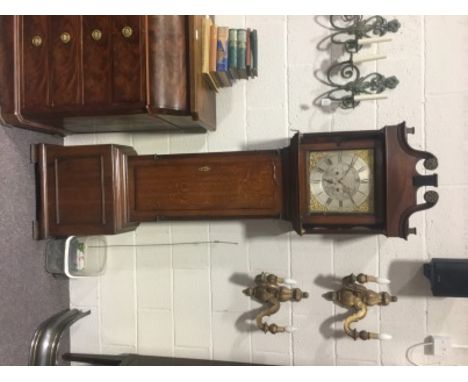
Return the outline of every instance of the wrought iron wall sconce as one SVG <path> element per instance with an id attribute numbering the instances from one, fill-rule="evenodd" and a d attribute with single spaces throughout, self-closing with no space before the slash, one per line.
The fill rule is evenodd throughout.
<path id="1" fill-rule="evenodd" d="M 268 306 L 259 313 L 256 318 L 256 324 L 258 328 L 266 333 L 269 332 L 273 334 L 284 332 L 292 332 L 296 330 L 294 327 L 286 326 L 280 326 L 274 323 L 270 325 L 262 321 L 265 317 L 273 315 L 279 311 L 281 302 L 292 301 L 298 301 L 310 295 L 298 288 L 289 288 L 296 283 L 294 280 L 282 278 L 272 274 L 263 272 L 255 277 L 255 286 L 245 289 L 243 293 L 251 297 Z"/>
<path id="2" fill-rule="evenodd" d="M 376 43 L 392 41 L 390 37 L 386 36 L 389 32 L 394 33 L 398 31 L 401 25 L 397 19 L 388 21 L 381 16 L 374 16 L 364 19 L 362 15 L 352 16 L 330 16 L 330 23 L 334 32 L 330 36 L 332 44 L 341 45 L 349 55 L 349 59 L 332 65 L 327 71 L 326 78 L 326 84 L 333 88 L 321 97 L 321 106 L 327 106 L 336 101 L 340 107 L 344 109 L 356 108 L 363 100 L 374 100 L 386 98 L 382 93 L 387 89 L 394 89 L 400 81 L 394 76 L 386 77 L 376 72 L 362 76 L 357 64 L 364 62 L 387 58 L 385 55 L 372 55 L 360 57 L 356 55 L 364 46 Z M 332 78 L 338 77 L 339 81 Z"/>
<path id="3" fill-rule="evenodd" d="M 344 330 L 347 335 L 355 340 L 359 338 L 363 340 L 376 339 L 385 340 L 393 338 L 387 334 L 380 334 L 371 332 L 364 330 L 359 331 L 351 328 L 352 324 L 361 320 L 367 315 L 368 307 L 376 305 L 384 306 L 397 301 L 397 296 L 392 296 L 386 292 L 379 293 L 369 289 L 359 284 L 364 284 L 368 282 L 373 282 L 383 284 L 388 284 L 389 280 L 367 275 L 361 273 L 356 276 L 352 274 L 342 279 L 343 287 L 339 290 L 326 293 L 324 297 L 338 304 L 351 310 L 350 314 L 346 318 L 344 322 Z"/>

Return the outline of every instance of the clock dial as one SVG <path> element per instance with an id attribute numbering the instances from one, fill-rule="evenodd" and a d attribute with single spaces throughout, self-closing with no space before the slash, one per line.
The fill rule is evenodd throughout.
<path id="1" fill-rule="evenodd" d="M 339 151 L 331 151 L 309 152 L 309 187 L 310 193 L 309 212 L 316 213 L 373 213 L 374 209 L 373 202 L 373 187 L 374 183 L 373 174 L 373 150 L 343 150 Z"/>

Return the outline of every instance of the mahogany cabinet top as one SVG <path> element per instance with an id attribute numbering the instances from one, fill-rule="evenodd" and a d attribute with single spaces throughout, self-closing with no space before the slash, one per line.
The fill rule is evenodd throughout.
<path id="1" fill-rule="evenodd" d="M 215 93 L 202 81 L 201 66 L 201 41 L 197 37 L 201 28 L 201 16 L 0 16 L 0 120 L 6 124 L 61 135 L 77 132 L 91 132 L 97 126 L 99 131 L 122 131 L 187 130 L 214 130 L 216 126 Z"/>

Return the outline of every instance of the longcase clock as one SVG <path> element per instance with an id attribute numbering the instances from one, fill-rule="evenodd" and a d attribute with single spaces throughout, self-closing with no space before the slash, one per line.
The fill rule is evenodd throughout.
<path id="1" fill-rule="evenodd" d="M 409 227 L 409 218 L 414 212 L 431 207 L 437 202 L 438 195 L 433 189 L 424 193 L 425 203 L 418 204 L 416 199 L 417 189 L 422 186 L 437 186 L 437 174 L 421 175 L 416 170 L 416 163 L 423 159 L 426 170 L 434 170 L 437 166 L 437 159 L 432 153 L 412 149 L 407 143 L 407 134 L 414 131 L 403 124 L 386 127 L 380 130 L 347 132 L 296 134 L 292 139 L 289 146 L 275 150 L 169 155 L 139 155 L 130 147 L 114 145 L 74 146 L 67 147 L 41 144 L 35 150 L 39 189 L 38 217 L 36 225 L 36 238 L 72 235 L 113 234 L 135 229 L 139 222 L 184 219 L 226 219 L 263 218 L 288 220 L 297 234 L 326 233 L 379 233 L 391 237 L 407 238 L 415 229 Z"/>

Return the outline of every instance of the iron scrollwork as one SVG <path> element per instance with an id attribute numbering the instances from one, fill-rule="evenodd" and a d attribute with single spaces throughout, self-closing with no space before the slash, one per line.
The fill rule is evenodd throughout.
<path id="1" fill-rule="evenodd" d="M 354 108 L 360 104 L 360 101 L 355 100 L 355 96 L 364 94 L 369 95 L 382 93 L 387 89 L 393 89 L 398 85 L 399 81 L 395 76 L 386 77 L 380 73 L 374 72 L 364 76 L 361 76 L 359 68 L 350 60 L 337 63 L 329 68 L 327 75 L 327 85 L 333 88 L 323 96 L 333 101 L 339 102 L 341 108 L 346 109 Z M 333 78 L 337 72 L 340 78 L 349 82 L 341 83 Z"/>
<path id="2" fill-rule="evenodd" d="M 364 38 L 381 37 L 390 32 L 394 33 L 398 31 L 401 25 L 399 21 L 395 19 L 388 21 L 381 16 L 374 16 L 364 19 L 362 15 L 354 15 L 352 16 L 329 16 L 330 23 L 335 31 L 330 37 L 332 43 L 343 46 L 343 48 L 349 55 L 349 59 L 345 61 L 337 62 L 329 68 L 326 74 L 326 84 L 333 88 L 322 96 L 322 105 L 324 106 L 331 101 L 337 103 L 343 109 L 349 109 L 354 108 L 360 104 L 360 100 L 367 96 L 379 95 L 388 89 L 393 89 L 398 85 L 399 81 L 395 76 L 386 77 L 379 73 L 375 72 L 362 76 L 360 71 L 354 59 L 354 55 L 364 46 L 359 41 Z"/>
<path id="3" fill-rule="evenodd" d="M 343 45 L 345 51 L 351 54 L 356 53 L 362 48 L 362 45 L 358 43 L 358 40 L 375 36 L 381 37 L 389 32 L 396 33 L 401 26 L 400 22 L 396 19 L 388 21 L 383 17 L 378 15 L 364 19 L 362 15 L 344 15 L 342 16 L 330 16 L 329 20 L 332 27 L 332 29 L 336 31 L 330 36 L 332 43 L 336 44 Z"/>

